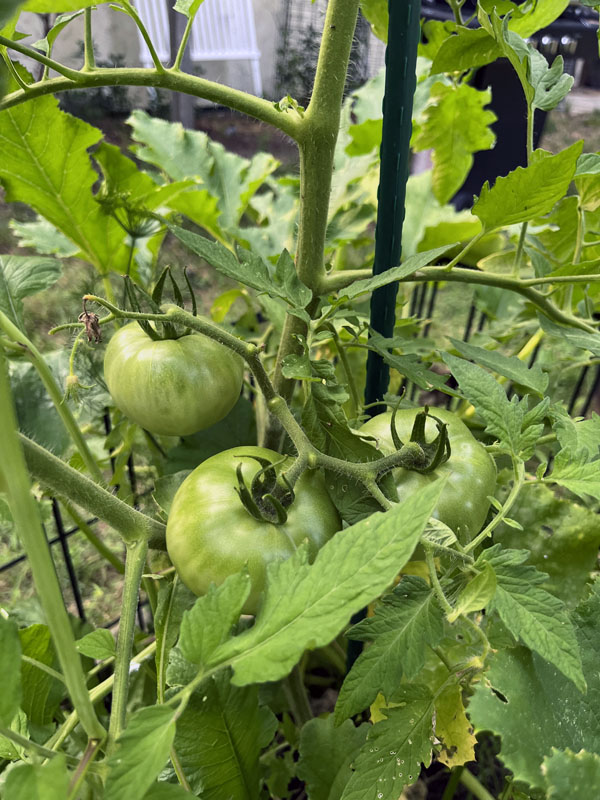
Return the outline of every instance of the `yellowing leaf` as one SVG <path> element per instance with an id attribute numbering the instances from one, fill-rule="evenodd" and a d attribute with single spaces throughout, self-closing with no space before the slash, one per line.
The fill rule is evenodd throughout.
<path id="1" fill-rule="evenodd" d="M 443 749 L 437 759 L 450 768 L 464 764 L 475 759 L 474 748 L 476 741 L 471 725 L 466 716 L 462 700 L 461 688 L 457 685 L 453 685 L 444 690 L 437 699 L 435 705 L 436 711 L 435 734 L 443 742 Z"/>

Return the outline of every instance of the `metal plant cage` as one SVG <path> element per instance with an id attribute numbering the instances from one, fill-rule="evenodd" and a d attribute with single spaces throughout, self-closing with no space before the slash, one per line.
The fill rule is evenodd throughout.
<path id="1" fill-rule="evenodd" d="M 386 204 L 381 202 L 386 192 L 403 193 L 409 162 L 398 163 L 397 153 L 403 146 L 408 154 L 407 129 L 402 134 L 391 123 L 400 109 L 388 100 L 384 105 L 384 126 L 382 152 L 382 165 L 393 162 L 394 169 L 381 166 L 380 209 L 385 206 L 387 219 L 380 213 L 377 223 L 377 246 L 380 252 L 379 265 L 384 269 L 400 261 L 389 256 L 399 255 L 404 203 Z M 72 556 L 71 545 L 75 538 L 85 536 L 78 525 L 67 527 L 59 500 L 51 498 L 51 525 L 46 525 L 48 543 L 55 563 L 69 578 L 63 589 L 67 605 L 74 608 L 80 620 L 87 621 L 86 604 Z M 568 412 L 585 417 L 592 409 L 600 391 L 600 364 L 585 366 L 577 376 L 567 402 Z M 390 24 L 404 29 L 397 31 L 397 52 L 386 52 L 388 73 L 396 69 L 402 37 L 408 38 L 407 45 L 416 59 L 416 39 L 419 27 L 413 23 L 419 15 L 420 0 L 407 0 L 407 3 L 393 3 L 391 7 L 404 7 L 391 16 Z M 436 309 L 441 293 L 437 282 L 415 284 L 409 303 L 409 314 L 424 321 L 420 335 L 426 337 L 435 321 Z M 301 13 L 316 25 L 321 17 L 325 3 L 321 0 L 312 4 L 287 0 L 285 6 L 288 36 L 293 36 L 294 25 L 300 25 Z M 474 299 L 467 309 L 462 321 L 456 320 L 456 338 L 462 330 L 462 340 L 468 342 L 475 332 L 482 331 L 490 322 L 489 316 Z M 387 326 L 394 327 L 395 291 L 388 289 L 374 296 L 372 307 L 372 324 L 383 333 L 380 323 L 384 317 Z M 387 387 L 387 369 L 377 357 L 371 359 L 367 376 L 366 397 L 368 402 L 380 400 Z M 413 78 L 409 75 L 403 90 L 399 89 L 400 81 L 392 75 L 395 103 L 412 103 Z M 140 499 L 134 453 L 129 458 L 127 473 L 135 504 Z M 27 555 L 19 554 L 0 566 L 0 575 L 5 575 L 27 560 Z M 141 600 L 138 606 L 138 623 L 141 631 L 147 631 L 151 624 L 145 612 L 146 600 Z M 417 398 L 417 386 L 403 385 L 411 401 Z M 541 350 L 539 343 L 529 358 L 529 367 L 539 358 Z M 108 410 L 103 417 L 106 434 L 112 429 Z M 410 6 L 412 15 L 412 29 L 400 14 L 406 14 Z M 118 624 L 119 616 L 103 621 L 106 628 Z M 86 519 L 86 526 L 97 526 L 98 519 Z M 383 176 L 387 176 L 388 185 L 384 185 Z M 386 118 L 390 126 L 386 133 Z"/>
<path id="2" fill-rule="evenodd" d="M 315 0 L 311 3 L 301 0 L 283 0 L 280 23 L 281 37 L 277 53 L 277 89 L 281 95 L 290 94 L 304 106 L 309 99 L 316 68 L 321 33 L 328 0 Z M 375 75 L 384 64 L 385 45 L 371 34 L 370 26 L 366 19 L 359 13 L 348 70 L 346 90 L 349 91 L 363 84 L 369 78 Z"/>

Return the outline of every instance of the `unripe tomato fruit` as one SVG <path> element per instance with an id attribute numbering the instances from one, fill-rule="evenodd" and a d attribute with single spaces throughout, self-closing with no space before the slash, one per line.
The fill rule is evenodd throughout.
<path id="1" fill-rule="evenodd" d="M 397 469 L 394 474 L 400 501 L 428 483 L 442 476 L 449 476 L 433 515 L 452 529 L 462 544 L 466 544 L 480 531 L 486 518 L 490 504 L 488 497 L 494 495 L 496 480 L 496 464 L 482 445 L 475 439 L 465 424 L 454 414 L 442 408 L 431 408 L 429 413 L 446 423 L 451 450 L 450 458 L 431 473 L 423 474 L 413 470 Z M 360 429 L 361 434 L 367 434 L 376 438 L 378 449 L 385 455 L 395 452 L 391 431 L 392 412 L 388 412 L 376 416 L 364 424 Z M 395 420 L 397 433 L 405 445 L 409 442 L 415 418 L 422 408 L 397 410 Z M 433 441 L 438 433 L 435 421 L 431 418 L 426 421 L 425 434 L 428 442 Z"/>
<path id="2" fill-rule="evenodd" d="M 264 448 L 249 446 L 230 449 L 217 454 L 204 461 L 184 480 L 175 495 L 168 518 L 166 537 L 167 550 L 179 576 L 187 587 L 197 595 L 205 595 L 211 583 L 220 584 L 231 574 L 240 572 L 246 564 L 251 580 L 251 592 L 243 610 L 250 614 L 256 613 L 265 583 L 266 566 L 273 561 L 288 559 L 304 540 L 308 540 L 310 560 L 314 559 L 319 549 L 341 526 L 339 515 L 326 490 L 324 478 L 320 472 L 309 470 L 303 473 L 294 487 L 295 498 L 287 510 L 288 520 L 280 525 L 256 520 L 244 507 L 236 491 L 238 483 L 235 473 L 240 462 L 247 487 L 261 467 L 251 456 L 259 456 L 273 463 L 283 458 L 280 454 Z M 277 468 L 278 473 L 289 467 L 290 459 Z"/>
<path id="3" fill-rule="evenodd" d="M 115 404 L 125 415 L 145 429 L 155 434 L 185 436 L 209 427 L 224 418 L 234 406 L 240 395 L 244 369 L 242 359 L 226 347 L 203 335 L 194 333 L 179 338 L 153 341 L 135 321 L 119 329 L 112 337 L 107 347 L 104 362 L 105 380 Z"/>

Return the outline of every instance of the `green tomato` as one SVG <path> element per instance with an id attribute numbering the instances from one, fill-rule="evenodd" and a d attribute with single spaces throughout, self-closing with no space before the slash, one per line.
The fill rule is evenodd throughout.
<path id="1" fill-rule="evenodd" d="M 401 501 L 418 489 L 439 477 L 447 475 L 448 479 L 433 515 L 451 528 L 463 544 L 471 540 L 480 530 L 486 518 L 490 504 L 488 497 L 494 495 L 496 480 L 496 464 L 482 445 L 473 436 L 465 424 L 454 414 L 442 408 L 431 408 L 429 412 L 446 424 L 451 450 L 450 458 L 432 473 L 424 474 L 400 468 L 394 472 L 399 497 Z M 359 432 L 375 437 L 379 450 L 386 455 L 395 452 L 391 431 L 392 412 L 388 412 L 376 416 L 362 426 Z M 415 417 L 422 409 L 400 409 L 395 416 L 396 429 L 400 438 L 405 444 L 409 442 Z M 425 433 L 428 443 L 437 436 L 437 427 L 433 419 L 427 419 Z"/>
<path id="2" fill-rule="evenodd" d="M 266 458 L 272 463 L 281 459 L 282 455 L 267 449 L 250 446 L 223 451 L 200 464 L 183 482 L 175 495 L 167 522 L 166 543 L 170 558 L 184 584 L 198 596 L 205 594 L 211 583 L 221 584 L 227 576 L 240 572 L 246 565 L 251 579 L 251 592 L 244 608 L 245 613 L 256 613 L 265 583 L 266 567 L 271 562 L 287 559 L 305 539 L 308 543 L 310 560 L 315 557 L 319 549 L 341 526 L 339 515 L 327 492 L 322 474 L 311 470 L 303 473 L 294 487 L 295 499 L 287 510 L 288 520 L 280 525 L 256 520 L 244 507 L 236 491 L 238 483 L 235 473 L 240 462 L 247 487 L 260 468 L 259 463 L 246 455 Z M 291 459 L 277 468 L 278 473 L 289 466 Z"/>
<path id="3" fill-rule="evenodd" d="M 115 404 L 125 415 L 145 429 L 156 434 L 185 436 L 209 427 L 226 416 L 239 398 L 243 377 L 243 361 L 239 356 L 224 346 L 205 336 L 194 333 L 179 338 L 154 341 L 135 322 L 118 329 L 107 346 L 104 363 L 104 372 L 107 385 Z"/>

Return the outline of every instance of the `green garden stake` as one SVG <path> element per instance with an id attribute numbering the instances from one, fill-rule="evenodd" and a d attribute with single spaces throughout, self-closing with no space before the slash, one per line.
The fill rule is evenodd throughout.
<path id="1" fill-rule="evenodd" d="M 388 0 L 389 16 L 388 43 L 385 56 L 386 70 L 383 116 L 380 171 L 373 274 L 379 274 L 399 264 L 400 260 L 407 180 L 409 167 L 413 98 L 416 85 L 416 62 L 418 45 L 420 38 L 420 16 L 421 0 Z M 385 337 L 392 337 L 395 323 L 395 304 L 398 286 L 394 283 L 375 290 L 372 294 L 370 309 L 370 323 L 373 329 Z M 382 400 L 389 384 L 389 368 L 380 355 L 370 350 L 368 354 L 365 393 L 365 406 Z M 362 650 L 362 643 L 350 640 L 347 652 L 347 669 L 350 669 Z M 366 410 L 369 415 L 374 416 L 386 410 L 380 406 L 372 406 Z M 356 623 L 365 617 L 366 609 L 353 616 L 352 623 Z"/>
<path id="2" fill-rule="evenodd" d="M 409 170 L 413 99 L 416 83 L 416 64 L 418 44 L 420 39 L 420 0 L 389 0 L 389 28 L 386 52 L 386 70 L 381 151 L 381 160 L 373 274 L 379 274 L 400 263 L 403 224 L 405 212 L 406 185 Z M 370 320 L 373 329 L 385 337 L 392 337 L 394 328 L 397 287 L 396 283 L 375 290 L 372 294 Z M 365 405 L 375 403 L 383 398 L 389 383 L 389 368 L 379 354 L 368 352 L 365 394 Z M 367 411 L 372 417 L 385 409 L 374 406 Z"/>

